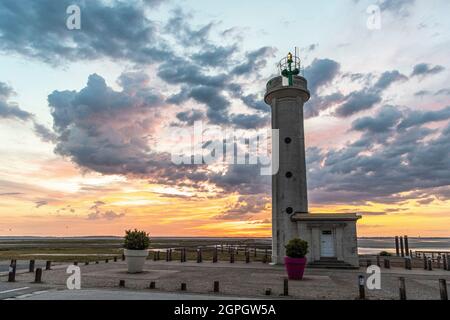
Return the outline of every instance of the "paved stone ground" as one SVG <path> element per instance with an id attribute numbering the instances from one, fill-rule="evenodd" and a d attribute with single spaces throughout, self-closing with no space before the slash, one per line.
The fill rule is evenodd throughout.
<path id="1" fill-rule="evenodd" d="M 242 262 L 232 264 L 224 262 L 214 264 L 210 262 L 199 263 L 191 262 L 184 263 L 147 260 L 144 273 L 132 275 L 126 272 L 126 263 L 121 261 L 86 265 L 80 263 L 82 279 L 82 288 L 87 290 L 100 289 L 107 290 L 121 290 L 124 298 L 132 291 L 141 292 L 174 293 L 180 293 L 180 283 L 187 283 L 187 293 L 192 295 L 203 294 L 230 297 L 242 297 L 265 298 L 265 288 L 271 288 L 272 298 L 289 299 L 330 299 L 341 300 L 356 299 L 358 295 L 358 275 L 365 274 L 365 267 L 358 270 L 332 270 L 306 269 L 304 281 L 289 281 L 289 297 L 282 297 L 283 287 L 283 280 L 286 275 L 283 267 L 257 263 L 246 264 Z M 398 276 L 406 277 L 407 299 L 427 299 L 438 300 L 440 296 L 438 279 L 446 279 L 450 285 L 450 272 L 442 270 L 426 271 L 418 268 L 410 271 L 400 268 L 382 269 L 381 290 L 372 291 L 366 290 L 366 296 L 370 299 L 398 299 Z M 64 265 L 58 265 L 52 270 L 43 272 L 43 284 L 33 284 L 34 275 L 26 272 L 17 274 L 15 283 L 9 284 L 5 275 L 0 276 L 0 299 L 22 295 L 24 290 L 28 294 L 33 291 L 52 290 L 66 290 L 66 282 L 68 275 Z M 220 294 L 212 294 L 213 281 L 220 281 Z M 126 289 L 118 289 L 119 280 L 126 280 Z M 23 288 L 28 286 L 30 289 L 14 291 L 1 294 L 11 288 Z M 156 281 L 156 290 L 148 289 L 150 281 Z M 135 299 L 139 299 L 138 293 Z"/>

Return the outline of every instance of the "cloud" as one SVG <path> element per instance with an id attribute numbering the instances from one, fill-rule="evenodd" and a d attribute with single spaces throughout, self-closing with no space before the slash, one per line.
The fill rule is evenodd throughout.
<path id="1" fill-rule="evenodd" d="M 420 77 L 424 78 L 424 77 L 437 74 L 445 70 L 446 69 L 442 66 L 438 65 L 434 66 L 432 66 L 429 64 L 423 63 L 421 63 L 414 66 L 413 71 L 411 74 L 411 77 L 417 76 Z"/>
<path id="2" fill-rule="evenodd" d="M 170 54 L 171 50 L 164 40 L 159 36 L 157 24 L 146 17 L 143 2 L 103 1 L 82 1 L 62 0 L 58 1 L 48 0 L 33 1 L 29 0 L 16 1 L 12 0 L 0 1 L 0 50 L 7 53 L 13 53 L 37 59 L 53 65 L 69 62 L 105 58 L 126 60 L 141 64 L 162 61 Z M 66 25 L 67 16 L 66 11 L 68 6 L 73 4 L 80 5 L 82 20 L 81 30 L 67 30 Z M 144 5 L 155 7 L 160 1 L 146 1 Z"/>
<path id="3" fill-rule="evenodd" d="M 331 83 L 339 73 L 340 69 L 340 64 L 334 60 L 328 59 L 315 59 L 309 66 L 305 68 L 305 76 L 308 81 L 308 87 L 312 95 L 314 96 L 320 88 Z"/>
<path id="4" fill-rule="evenodd" d="M 422 125 L 431 122 L 449 119 L 448 108 L 432 112 L 426 112 L 418 114 L 407 108 L 402 110 L 390 106 L 382 107 L 374 117 L 365 117 L 355 120 L 352 125 L 353 129 L 362 132 L 361 137 L 340 149 L 308 149 L 307 153 L 308 161 L 308 179 L 310 191 L 310 198 L 313 204 L 336 203 L 364 203 L 368 202 L 393 203 L 401 203 L 409 199 L 424 199 L 433 196 L 446 200 L 450 198 L 450 172 L 448 168 L 448 162 L 450 158 L 450 125 L 440 129 L 428 129 Z"/>
<path id="5" fill-rule="evenodd" d="M 408 80 L 408 78 L 396 70 L 383 72 L 376 82 L 372 85 L 369 85 L 362 89 L 357 91 L 353 91 L 344 98 L 344 102 L 336 108 L 335 115 L 339 117 L 348 117 L 365 110 L 371 109 L 372 108 L 383 100 L 382 95 L 384 90 L 389 88 L 393 83 Z M 373 78 L 371 74 L 369 78 Z"/>
<path id="6" fill-rule="evenodd" d="M 383 106 L 374 117 L 366 117 L 360 118 L 356 120 L 352 123 L 352 130 L 359 131 L 366 131 L 374 133 L 378 133 L 385 132 L 394 127 L 402 116 L 402 114 L 396 107 L 390 106 Z"/>
<path id="7" fill-rule="evenodd" d="M 102 210 L 102 207 L 107 204 L 106 203 L 102 201 L 95 201 L 91 207 L 90 208 L 91 212 L 88 214 L 87 219 L 92 220 L 106 219 L 107 220 L 113 220 L 121 218 L 125 216 L 125 212 L 119 213 L 117 213 L 112 210 Z"/>
<path id="8" fill-rule="evenodd" d="M 379 3 L 380 8 L 382 11 L 386 11 L 402 16 L 408 16 L 409 14 L 409 9 L 415 4 L 415 0 L 381 0 Z"/>
<path id="9" fill-rule="evenodd" d="M 247 217 L 260 212 L 266 210 L 268 206 L 271 202 L 271 198 L 267 196 L 255 195 L 245 195 L 239 197 L 237 201 L 233 204 L 228 206 L 224 212 L 215 217 L 219 219 L 229 220 L 227 219 L 235 220 L 237 219 L 241 220 Z"/>
<path id="10" fill-rule="evenodd" d="M 378 103 L 382 101 L 382 99 L 379 92 L 375 92 L 365 89 L 361 90 L 350 93 L 346 98 L 345 102 L 337 108 L 335 114 L 339 117 L 348 117 L 363 110 L 370 109 Z"/>

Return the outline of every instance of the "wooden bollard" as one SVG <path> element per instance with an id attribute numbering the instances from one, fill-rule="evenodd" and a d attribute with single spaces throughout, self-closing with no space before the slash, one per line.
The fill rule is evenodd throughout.
<path id="1" fill-rule="evenodd" d="M 366 264 L 367 268 L 368 267 L 372 265 L 372 263 L 371 259 L 367 259 Z"/>
<path id="2" fill-rule="evenodd" d="M 246 263 L 250 263 L 250 253 L 251 252 L 247 251 L 245 253 L 245 261 Z"/>
<path id="3" fill-rule="evenodd" d="M 405 256 L 404 249 L 404 243 L 403 238 L 404 237 L 400 236 L 400 245 L 401 257 L 404 257 Z"/>
<path id="4" fill-rule="evenodd" d="M 155 250 L 153 253 L 153 261 L 157 261 L 157 257 L 156 252 Z"/>
<path id="5" fill-rule="evenodd" d="M 384 268 L 389 269 L 390 269 L 390 260 L 388 259 L 384 259 Z"/>
<path id="6" fill-rule="evenodd" d="M 51 270 L 51 261 L 46 261 L 46 270 Z"/>
<path id="7" fill-rule="evenodd" d="M 160 259 L 160 252 L 158 249 L 157 254 L 157 261 L 161 260 Z"/>
<path id="8" fill-rule="evenodd" d="M 235 261 L 235 259 L 234 252 L 230 252 L 230 263 L 234 263 Z"/>
<path id="9" fill-rule="evenodd" d="M 218 261 L 218 252 L 217 248 L 215 248 L 213 254 L 213 258 L 212 262 L 215 263 L 219 262 Z"/>
<path id="10" fill-rule="evenodd" d="M 380 267 L 381 267 L 380 258 L 380 257 L 378 254 L 376 257 L 377 262 L 377 266 Z"/>
<path id="11" fill-rule="evenodd" d="M 399 237 L 397 236 L 395 236 L 395 242 L 396 252 L 396 256 L 399 256 L 400 255 L 399 250 Z"/>
<path id="12" fill-rule="evenodd" d="M 404 277 L 400 277 L 399 280 L 399 294 L 400 300 L 406 300 L 406 290 L 405 279 Z"/>
<path id="13" fill-rule="evenodd" d="M 29 271 L 30 273 L 35 271 L 35 260 L 30 260 L 29 263 Z"/>
<path id="14" fill-rule="evenodd" d="M 448 300 L 448 296 L 446 280 L 444 279 L 439 279 L 440 295 L 441 300 L 445 300 L 446 301 Z"/>
<path id="15" fill-rule="evenodd" d="M 289 283 L 288 278 L 284 278 L 283 285 L 283 294 L 284 296 L 288 296 L 289 294 Z"/>
<path id="16" fill-rule="evenodd" d="M 409 255 L 412 259 L 413 255 L 413 252 L 410 248 Z"/>
<path id="17" fill-rule="evenodd" d="M 255 246 L 254 251 L 254 257 L 257 257 L 257 250 Z"/>
<path id="18" fill-rule="evenodd" d="M 169 259 L 169 249 L 167 249 L 166 252 L 166 262 L 167 262 L 171 261 Z"/>
<path id="19" fill-rule="evenodd" d="M 265 294 L 266 296 L 270 296 L 271 294 L 271 288 L 266 288 L 265 290 Z"/>
<path id="20" fill-rule="evenodd" d="M 444 270 L 448 270 L 448 258 L 444 253 L 443 258 L 443 268 Z"/>
<path id="21" fill-rule="evenodd" d="M 86 260 L 85 265 L 89 265 L 89 261 L 87 261 Z"/>
<path id="22" fill-rule="evenodd" d="M 119 287 L 124 288 L 125 286 L 125 280 L 120 280 L 119 283 Z"/>
<path id="23" fill-rule="evenodd" d="M 441 267 L 441 255 L 438 255 L 437 260 L 437 268 L 440 269 Z"/>
<path id="24" fill-rule="evenodd" d="M 109 259 L 105 259 L 105 263 L 109 263 Z"/>
<path id="25" fill-rule="evenodd" d="M 200 248 L 198 249 L 197 250 L 197 263 L 201 263 L 202 261 L 202 252 Z"/>
<path id="26" fill-rule="evenodd" d="M 425 254 L 423 254 L 423 260 L 424 266 L 424 270 L 427 270 L 428 268 L 428 262 L 427 258 Z"/>
<path id="27" fill-rule="evenodd" d="M 73 265 L 77 266 L 79 264 L 77 263 L 79 262 L 75 261 L 74 260 Z"/>
<path id="28" fill-rule="evenodd" d="M 121 255 L 122 261 L 125 261 L 125 256 L 122 252 L 122 257 Z"/>
<path id="29" fill-rule="evenodd" d="M 365 277 L 363 275 L 359 275 L 358 278 L 359 295 L 359 299 L 364 300 L 365 300 L 366 296 L 365 295 Z"/>
<path id="30" fill-rule="evenodd" d="M 428 261 L 428 266 L 427 270 L 432 271 L 433 270 L 432 263 L 432 258 L 429 258 Z"/>
<path id="31" fill-rule="evenodd" d="M 99 264 L 99 261 L 95 261 L 95 264 Z"/>
<path id="32" fill-rule="evenodd" d="M 186 283 L 181 283 L 181 291 L 186 291 L 187 290 L 187 286 Z"/>
<path id="33" fill-rule="evenodd" d="M 411 259 L 410 257 L 406 257 L 405 260 L 405 269 L 410 270 L 412 270 L 412 266 Z"/>
<path id="34" fill-rule="evenodd" d="M 117 262 L 117 257 L 116 255 L 113 259 L 114 262 Z"/>
<path id="35" fill-rule="evenodd" d="M 410 254 L 409 245 L 408 237 L 406 234 L 404 237 L 405 254 L 405 255 L 409 255 Z"/>
<path id="36" fill-rule="evenodd" d="M 156 285 L 154 281 L 152 281 L 151 283 L 150 281 L 149 289 L 155 289 L 156 287 Z"/>
<path id="37" fill-rule="evenodd" d="M 42 281 L 42 268 L 37 268 L 35 274 L 35 283 L 41 283 Z"/>
<path id="38" fill-rule="evenodd" d="M 218 293 L 219 291 L 219 281 L 214 281 L 213 290 L 213 292 Z"/>
<path id="39" fill-rule="evenodd" d="M 9 268 L 8 278 L 8 282 L 15 282 L 16 270 L 16 265 L 17 267 L 16 263 L 14 263 L 10 265 Z"/>

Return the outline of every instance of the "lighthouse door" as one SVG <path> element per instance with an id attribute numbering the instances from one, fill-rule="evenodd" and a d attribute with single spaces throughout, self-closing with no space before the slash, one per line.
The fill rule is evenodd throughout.
<path id="1" fill-rule="evenodd" d="M 323 230 L 321 236 L 321 257 L 335 257 L 335 252 L 334 239 L 333 232 L 330 230 Z"/>

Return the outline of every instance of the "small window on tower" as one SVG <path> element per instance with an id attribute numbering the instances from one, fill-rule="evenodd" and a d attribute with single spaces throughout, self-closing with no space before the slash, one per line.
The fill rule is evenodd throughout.
<path id="1" fill-rule="evenodd" d="M 290 179 L 288 178 L 292 178 L 293 175 L 292 172 L 288 172 L 285 174 L 286 178 Z"/>
<path id="2" fill-rule="evenodd" d="M 285 141 L 286 144 L 290 144 L 292 141 L 293 140 L 289 137 L 286 137 L 284 141 Z"/>
<path id="3" fill-rule="evenodd" d="M 288 207 L 286 210 L 287 215 L 288 214 L 292 214 L 293 212 L 293 208 L 292 207 Z"/>

